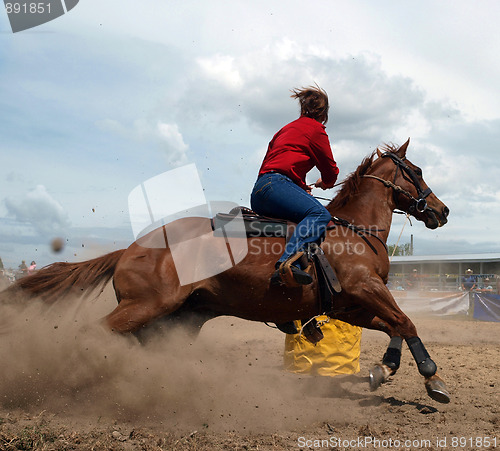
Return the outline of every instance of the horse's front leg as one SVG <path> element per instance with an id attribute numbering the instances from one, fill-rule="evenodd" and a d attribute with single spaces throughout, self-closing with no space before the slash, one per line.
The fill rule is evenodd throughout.
<path id="1" fill-rule="evenodd" d="M 372 391 L 377 388 L 396 372 L 399 367 L 401 353 L 402 339 L 405 339 L 415 361 L 420 374 L 425 377 L 425 385 L 428 395 L 433 399 L 439 402 L 446 403 L 450 401 L 450 396 L 445 384 L 436 373 L 437 367 L 417 334 L 416 328 L 410 319 L 401 311 L 389 290 L 380 280 L 374 278 L 368 283 L 359 284 L 355 295 L 363 306 L 377 314 L 371 320 L 371 328 L 385 331 L 392 338 L 381 363 L 370 371 L 370 384 Z"/>
<path id="2" fill-rule="evenodd" d="M 429 396 L 436 401 L 443 403 L 450 403 L 450 395 L 444 382 L 437 374 L 437 366 L 430 357 L 422 342 L 419 337 L 416 336 L 405 339 L 409 347 L 421 375 L 425 377 L 425 386 Z"/>
<path id="3" fill-rule="evenodd" d="M 450 400 L 450 395 L 444 382 L 437 374 L 437 366 L 430 357 L 419 337 L 406 338 L 407 343 L 418 368 L 420 374 L 425 377 L 425 385 L 428 395 L 433 399 L 442 403 L 448 403 Z M 376 365 L 370 369 L 369 376 L 370 387 L 371 391 L 375 391 L 392 376 L 396 373 L 400 365 L 402 345 L 403 338 L 399 336 L 392 336 L 381 363 Z"/>
<path id="4" fill-rule="evenodd" d="M 396 373 L 400 366 L 402 345 L 402 339 L 400 335 L 396 333 L 390 325 L 378 317 L 364 310 L 359 310 L 347 314 L 341 315 L 339 319 L 365 328 L 382 331 L 388 334 L 391 338 L 387 349 L 383 356 L 381 363 L 376 365 L 370 369 L 369 376 L 370 390 L 375 391 L 392 376 Z"/>
<path id="5" fill-rule="evenodd" d="M 390 341 L 387 349 L 382 359 L 381 365 L 380 363 L 371 368 L 369 374 L 370 391 L 375 391 L 392 376 L 396 373 L 400 366 L 402 345 L 402 338 L 399 336 L 393 336 Z"/>

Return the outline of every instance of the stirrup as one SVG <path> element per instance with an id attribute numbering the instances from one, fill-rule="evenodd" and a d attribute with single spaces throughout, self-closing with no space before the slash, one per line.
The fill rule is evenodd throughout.
<path id="1" fill-rule="evenodd" d="M 312 266 L 313 265 L 309 265 L 305 270 L 303 270 L 292 264 L 304 257 L 304 252 L 300 251 L 288 259 L 280 265 L 277 271 L 281 279 L 287 286 L 292 287 L 299 287 L 303 285 L 307 285 L 312 283 L 313 279 L 310 273 Z M 273 274 L 272 280 L 275 275 Z"/>
<path id="2" fill-rule="evenodd" d="M 320 326 L 315 318 L 309 321 L 302 327 L 302 331 L 306 339 L 313 344 L 315 344 L 322 340 L 324 336 Z"/>

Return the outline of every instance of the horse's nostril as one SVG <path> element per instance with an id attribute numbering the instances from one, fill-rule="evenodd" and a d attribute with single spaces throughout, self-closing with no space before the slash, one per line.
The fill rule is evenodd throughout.
<path id="1" fill-rule="evenodd" d="M 445 218 L 448 217 L 449 213 L 450 212 L 448 207 L 445 206 L 443 209 L 443 215 Z"/>

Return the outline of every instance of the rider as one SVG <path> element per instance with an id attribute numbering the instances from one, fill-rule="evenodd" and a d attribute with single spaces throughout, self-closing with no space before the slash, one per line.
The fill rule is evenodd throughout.
<path id="1" fill-rule="evenodd" d="M 282 283 L 278 269 L 298 252 L 304 250 L 309 243 L 319 244 L 324 238 L 327 225 L 331 219 L 331 215 L 323 205 L 311 195 L 312 186 L 306 184 L 305 179 L 307 173 L 316 166 L 322 175 L 313 185 L 322 189 L 332 188 L 336 182 L 339 170 L 333 156 L 329 140 L 325 128 L 328 118 L 329 105 L 327 93 L 318 86 L 292 90 L 292 97 L 299 100 L 301 112 L 299 118 L 285 126 L 275 134 L 269 145 L 256 182 L 251 195 L 251 207 L 258 214 L 292 221 L 297 223 L 294 233 L 285 247 L 285 251 L 276 264 L 276 270 L 270 279 L 272 283 Z M 302 269 L 298 260 L 290 267 L 294 279 L 297 283 L 305 285 L 312 282 L 311 276 Z"/>

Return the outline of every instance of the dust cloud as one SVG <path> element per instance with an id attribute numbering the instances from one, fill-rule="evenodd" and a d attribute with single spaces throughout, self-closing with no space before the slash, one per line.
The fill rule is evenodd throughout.
<path id="1" fill-rule="evenodd" d="M 99 327 L 99 319 L 117 305 L 109 285 L 101 296 L 84 300 L 68 300 L 49 306 L 32 301 L 23 306 L 14 303 L 0 305 L 0 419 L 5 443 L 18 443 L 22 437 L 50 438 L 65 448 L 70 443 L 76 449 L 146 449 L 146 443 L 153 449 L 234 449 L 243 447 L 265 449 L 291 449 L 297 446 L 298 437 L 355 439 L 361 436 L 407 440 L 457 437 L 495 437 L 499 422 L 498 360 L 500 355 L 499 324 L 453 318 L 445 319 L 411 315 L 452 396 L 450 404 L 440 404 L 430 399 L 408 349 L 404 345 L 400 369 L 394 377 L 375 392 L 368 391 L 367 370 L 382 358 L 389 339 L 380 332 L 363 330 L 360 359 L 361 374 L 329 378 L 288 374 L 282 369 L 283 334 L 263 325 L 225 316 L 208 322 L 194 342 L 180 330 L 154 334 L 147 346 L 140 345 L 134 337 L 113 335 Z M 421 449 L 437 449 L 433 444 Z"/>
<path id="2" fill-rule="evenodd" d="M 109 285 L 101 296 L 84 299 L 63 300 L 49 306 L 34 300 L 22 305 L 0 305 L 0 358 L 3 368 L 0 374 L 0 405 L 9 410 L 21 409 L 32 415 L 44 410 L 65 418 L 83 419 L 88 422 L 115 421 L 156 425 L 181 430 L 206 428 L 210 430 L 269 431 L 292 426 L 305 416 L 311 421 L 319 413 L 315 405 L 301 406 L 308 382 L 298 376 L 285 374 L 281 368 L 284 335 L 259 323 L 252 323 L 234 318 L 218 318 L 206 324 L 198 338 L 194 340 L 181 329 L 153 335 L 144 347 L 132 336 L 119 336 L 104 330 L 98 320 L 113 309 L 117 302 Z M 262 347 L 269 349 L 270 342 L 275 344 L 273 352 L 262 353 Z"/>

